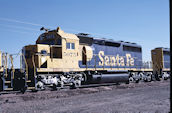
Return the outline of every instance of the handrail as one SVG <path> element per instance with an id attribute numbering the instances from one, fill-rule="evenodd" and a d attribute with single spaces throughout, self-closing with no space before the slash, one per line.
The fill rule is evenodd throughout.
<path id="1" fill-rule="evenodd" d="M 28 78 L 28 65 L 25 57 L 22 53 L 21 56 L 23 57 L 25 64 L 26 76 L 27 80 Z"/>
<path id="2" fill-rule="evenodd" d="M 15 70 L 14 69 L 13 58 L 11 54 L 10 57 L 9 56 L 11 63 L 12 75 L 13 80 L 14 78 L 14 74 Z"/>
<path id="3" fill-rule="evenodd" d="M 36 67 L 35 69 L 36 65 L 35 67 L 34 55 L 32 55 L 32 61 L 34 69 L 34 77 L 36 74 Z"/>
<path id="4" fill-rule="evenodd" d="M 5 65 L 6 73 L 5 71 L 6 78 L 8 74 L 7 71 L 7 54 L 6 52 L 5 59 Z"/>
<path id="5" fill-rule="evenodd" d="M 8 75 L 7 70 L 7 53 L 2 53 L 2 62 L 3 62 L 2 66 L 4 67 L 3 70 L 4 72 L 5 70 L 5 77 L 9 76 Z M 5 54 L 6 54 L 6 55 L 5 56 Z"/>

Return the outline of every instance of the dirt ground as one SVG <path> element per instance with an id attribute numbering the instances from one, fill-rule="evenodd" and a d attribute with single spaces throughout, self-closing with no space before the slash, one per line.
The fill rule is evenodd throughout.
<path id="1" fill-rule="evenodd" d="M 65 89 L 57 91 L 47 91 L 31 92 L 27 92 L 24 94 L 16 93 L 18 94 L 10 94 L 0 95 L 0 113 L 168 113 L 170 110 L 170 80 L 165 81 L 160 81 L 146 82 L 148 83 L 141 82 L 137 84 L 135 83 L 117 85 L 109 86 L 102 86 L 93 88 L 89 88 L 75 89 L 71 90 Z"/>

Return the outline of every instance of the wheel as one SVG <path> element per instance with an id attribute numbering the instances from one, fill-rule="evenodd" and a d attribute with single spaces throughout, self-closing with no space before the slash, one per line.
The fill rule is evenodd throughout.
<path id="1" fill-rule="evenodd" d="M 158 74 L 155 74 L 155 79 L 158 81 L 160 81 L 160 78 Z"/>
<path id="2" fill-rule="evenodd" d="M 53 84 L 52 88 L 53 90 L 57 90 L 57 85 Z"/>
<path id="3" fill-rule="evenodd" d="M 170 76 L 166 73 L 163 73 L 162 78 L 163 80 L 167 80 L 169 77 Z"/>
<path id="4" fill-rule="evenodd" d="M 38 90 L 44 90 L 45 88 L 44 83 L 40 81 L 38 81 L 35 86 L 35 89 Z"/>
<path id="5" fill-rule="evenodd" d="M 82 73 L 83 76 L 82 77 L 81 84 L 87 84 L 88 80 L 87 79 L 87 75 L 84 73 Z"/>
<path id="6" fill-rule="evenodd" d="M 137 78 L 136 83 L 139 83 L 139 79 L 138 80 Z"/>
<path id="7" fill-rule="evenodd" d="M 153 81 L 152 80 L 151 74 L 150 77 L 149 75 L 147 81 L 149 82 Z"/>
<path id="8" fill-rule="evenodd" d="M 70 89 L 76 89 L 75 83 L 72 83 L 72 86 L 71 84 Z"/>
<path id="9" fill-rule="evenodd" d="M 77 80 L 73 82 L 71 86 L 71 89 L 75 89 L 81 86 L 81 81 L 79 80 Z"/>
<path id="10" fill-rule="evenodd" d="M 129 77 L 129 82 L 134 82 L 134 78 L 133 77 Z"/>
<path id="11" fill-rule="evenodd" d="M 148 79 L 146 78 L 145 77 L 144 82 L 148 82 Z"/>
<path id="12" fill-rule="evenodd" d="M 162 76 L 163 81 L 164 80 L 167 80 L 168 78 L 164 76 Z"/>

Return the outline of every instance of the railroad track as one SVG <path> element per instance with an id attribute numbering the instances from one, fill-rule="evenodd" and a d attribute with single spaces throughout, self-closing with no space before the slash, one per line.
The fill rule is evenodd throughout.
<path id="1" fill-rule="evenodd" d="M 83 85 L 79 87 L 76 87 L 80 89 L 81 87 L 81 89 L 84 88 L 90 88 L 104 86 L 110 86 L 115 85 L 119 85 L 121 84 L 113 83 L 104 83 L 100 84 L 95 84 Z M 18 91 L 2 91 L 1 93 L 0 91 L 0 95 L 11 94 L 22 94 L 22 92 Z M 62 88 L 57 88 L 57 90 L 70 90 L 75 88 L 69 88 L 71 87 L 67 86 L 65 87 L 61 89 Z M 46 89 L 42 90 L 38 90 L 38 91 L 42 91 L 51 90 L 53 89 L 48 87 Z M 36 92 L 37 90 L 30 90 L 26 90 L 26 92 Z"/>
<path id="2" fill-rule="evenodd" d="M 75 88 L 70 88 L 70 86 L 66 86 L 63 88 L 58 88 L 55 90 L 68 90 L 80 88 L 79 89 L 87 88 L 91 88 L 103 86 L 111 86 L 115 85 L 120 86 L 122 84 L 127 84 L 125 83 L 100 83 L 102 84 L 98 83 L 100 84 L 93 84 L 83 85 L 79 87 Z M 0 95 L 11 94 L 22 94 L 22 92 L 18 91 L 2 91 L 1 93 L 0 91 Z M 52 88 L 48 87 L 47 87 L 43 90 L 33 90 L 27 89 L 26 92 L 31 92 L 44 91 L 51 90 L 49 91 L 54 90 Z M 135 82 L 130 82 L 132 83 L 128 83 L 131 84 L 139 84 Z M 141 83 L 145 83 L 146 85 L 146 82 L 142 81 L 139 82 Z"/>
<path id="3" fill-rule="evenodd" d="M 118 83 L 104 83 L 100 84 L 95 84 L 83 85 L 78 88 L 86 88 L 95 87 L 106 86 L 119 85 L 121 84 Z"/>

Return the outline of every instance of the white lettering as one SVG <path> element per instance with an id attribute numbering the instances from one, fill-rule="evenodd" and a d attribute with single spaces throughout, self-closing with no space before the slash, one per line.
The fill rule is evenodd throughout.
<path id="1" fill-rule="evenodd" d="M 125 66 L 125 61 L 124 56 L 119 56 L 119 54 L 117 54 L 115 58 L 115 56 L 112 56 L 104 55 L 104 51 L 100 51 L 98 55 L 100 60 L 99 63 L 100 66 L 104 66 L 102 65 L 109 66 L 117 66 L 115 65 L 120 66 Z M 131 57 L 131 54 L 126 54 L 126 66 L 134 66 L 134 58 Z"/>
<path id="2" fill-rule="evenodd" d="M 104 58 L 101 56 L 104 56 L 104 51 L 100 51 L 98 55 L 100 59 L 99 65 L 102 66 L 104 65 Z"/>

